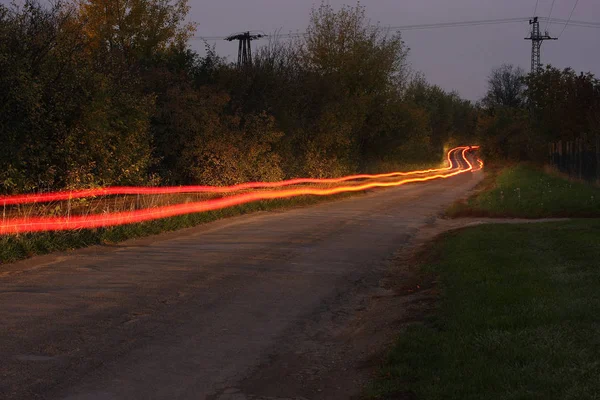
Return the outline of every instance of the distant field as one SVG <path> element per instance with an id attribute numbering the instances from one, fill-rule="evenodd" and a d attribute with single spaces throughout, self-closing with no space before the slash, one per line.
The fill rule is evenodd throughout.
<path id="1" fill-rule="evenodd" d="M 413 325 L 399 338 L 377 380 L 369 390 L 369 398 L 434 400 L 441 399 L 482 399 L 495 400 L 518 399 L 598 399 L 600 392 L 600 219 L 567 222 L 519 225 L 486 225 L 448 234 L 434 244 L 429 262 L 422 269 L 438 279 L 441 297 L 437 311 L 422 324 Z"/>
<path id="2" fill-rule="evenodd" d="M 583 183 L 574 182 L 556 175 L 549 174 L 531 166 L 519 165 L 506 168 L 496 172 L 492 171 L 484 183 L 485 189 L 463 202 L 456 203 L 449 208 L 447 214 L 452 217 L 470 216 L 481 217 L 508 217 L 531 218 L 560 217 L 600 217 L 600 188 Z"/>

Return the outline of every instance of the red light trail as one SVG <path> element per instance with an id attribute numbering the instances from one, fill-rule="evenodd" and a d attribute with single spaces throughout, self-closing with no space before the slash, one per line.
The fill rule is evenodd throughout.
<path id="1" fill-rule="evenodd" d="M 449 151 L 447 156 L 448 166 L 443 168 L 404 172 L 397 172 L 373 175 L 367 174 L 353 175 L 337 178 L 326 178 L 322 179 L 312 178 L 298 178 L 276 182 L 250 182 L 229 186 L 188 186 L 166 187 L 112 187 L 48 193 L 5 196 L 0 196 L 0 205 L 11 205 L 61 201 L 82 198 L 115 195 L 148 195 L 194 193 L 231 193 L 251 189 L 274 188 L 304 184 L 324 184 L 339 183 L 362 179 L 379 179 L 400 176 L 409 176 L 451 170 L 452 166 L 451 155 L 453 151 L 463 148 L 459 147 Z"/>
<path id="2" fill-rule="evenodd" d="M 465 168 L 459 168 L 453 172 L 432 175 L 424 177 L 404 179 L 390 182 L 372 182 L 349 186 L 342 186 L 330 188 L 319 188 L 309 187 L 279 190 L 268 190 L 238 194 L 226 197 L 184 204 L 172 205 L 132 211 L 65 217 L 7 218 L 0 223 L 0 235 L 30 232 L 57 231 L 99 228 L 143 222 L 182 215 L 216 210 L 262 200 L 281 199 L 307 195 L 320 196 L 327 196 L 347 192 L 356 192 L 377 188 L 401 186 L 410 183 L 430 181 L 440 179 L 444 179 L 475 170 L 465 154 L 471 149 L 467 146 L 451 150 L 448 154 L 450 167 L 431 171 L 448 171 L 452 169 L 452 164 L 450 157 L 452 152 L 461 150 L 462 159 L 469 166 Z M 377 175 L 379 178 L 384 177 L 403 176 L 398 173 Z M 343 182 L 350 179 L 346 176 L 337 182 Z M 415 171 L 407 174 L 424 173 Z M 315 180 L 320 184 L 325 180 Z M 355 175 L 362 177 L 366 175 Z"/>

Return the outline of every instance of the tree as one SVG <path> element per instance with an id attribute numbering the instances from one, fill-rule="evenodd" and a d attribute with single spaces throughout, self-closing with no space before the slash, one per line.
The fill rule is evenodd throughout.
<path id="1" fill-rule="evenodd" d="M 375 93 L 395 88 L 403 84 L 407 74 L 406 58 L 409 52 L 399 34 L 390 35 L 386 29 L 378 25 L 371 25 L 366 17 L 365 8 L 359 4 L 355 7 L 343 6 L 337 13 L 329 5 L 321 4 L 321 6 L 312 10 L 310 22 L 302 51 L 303 60 L 309 69 L 328 78 L 339 80 L 350 95 L 364 93 Z"/>
<path id="2" fill-rule="evenodd" d="M 356 7 L 345 6 L 336 12 L 328 5 L 322 4 L 317 8 L 313 9 L 305 41 L 300 45 L 299 60 L 306 72 L 305 90 L 309 91 L 313 126 L 306 127 L 310 136 L 304 140 L 307 150 L 307 160 L 317 165 L 328 165 L 313 170 L 335 171 L 339 174 L 355 169 L 369 157 L 367 152 L 378 129 L 370 117 L 396 95 L 404 84 L 407 73 L 406 59 L 408 51 L 399 34 L 393 35 L 378 25 L 371 25 L 366 17 L 365 10 L 359 3 Z M 332 168 L 330 160 L 337 160 L 339 168 Z"/>
<path id="3" fill-rule="evenodd" d="M 185 1 L 151 0 L 91 0 L 78 3 L 55 2 L 46 7 L 34 0 L 27 0 L 23 6 L 0 7 L 0 131 L 0 191 L 8 192 L 97 185 L 147 183 L 149 167 L 153 162 L 149 124 L 154 108 L 155 94 L 146 90 L 146 82 L 140 73 L 152 68 L 152 64 L 165 52 L 184 46 L 188 28 L 183 22 L 187 10 Z"/>
<path id="4" fill-rule="evenodd" d="M 290 42 L 273 41 L 255 53 L 254 64 L 242 71 L 218 56 L 210 46 L 203 58 L 186 46 L 194 25 L 186 23 L 187 0 L 61 0 L 46 7 L 33 0 L 27 0 L 23 6 L 0 7 L 0 192 L 17 192 L 105 185 L 134 185 L 160 182 L 175 184 L 225 184 L 251 180 L 275 180 L 287 176 L 337 176 L 357 171 L 407 163 L 438 160 L 446 143 L 472 130 L 474 108 L 456 95 L 424 82 L 408 85 L 407 49 L 399 35 L 392 35 L 382 27 L 370 24 L 361 5 L 334 10 L 325 4 L 313 9 L 307 36 Z"/>
<path id="5" fill-rule="evenodd" d="M 525 74 L 522 68 L 507 64 L 505 64 L 500 67 L 494 69 L 488 79 L 488 90 L 486 95 L 482 101 L 483 105 L 488 109 L 492 110 L 500 107 L 517 108 L 522 108 L 525 104 L 525 94 L 524 96 L 525 87 L 524 78 Z"/>
<path id="6" fill-rule="evenodd" d="M 532 127 L 530 123 L 530 118 L 528 110 L 511 108 L 499 108 L 493 113 L 482 113 L 479 117 L 477 123 L 477 131 L 479 142 L 482 146 L 482 153 L 488 159 L 492 159 L 526 161 L 539 160 L 545 154 L 539 150 L 544 149 L 544 142 Z"/>
<path id="7" fill-rule="evenodd" d="M 158 55 L 174 47 L 182 49 L 186 47 L 186 42 L 193 33 L 196 25 L 184 22 L 190 8 L 185 0 L 83 0 L 79 6 L 79 19 L 83 23 L 85 36 L 87 41 L 87 48 L 95 57 L 96 61 L 100 62 L 111 70 L 136 67 L 149 62 Z"/>
<path id="8" fill-rule="evenodd" d="M 80 54 L 83 45 L 72 7 L 58 2 L 47 8 L 34 1 L 26 1 L 22 6 L 0 7 L 0 141 L 0 191 L 7 192 L 38 189 L 42 187 L 59 187 L 64 184 L 68 157 L 66 153 L 64 143 L 87 100 L 88 85 L 90 74 L 82 65 Z"/>
<path id="9" fill-rule="evenodd" d="M 592 73 L 582 73 L 578 74 L 573 70 L 569 68 L 562 70 L 547 65 L 546 69 L 537 74 L 530 74 L 526 79 L 527 89 L 526 93 L 534 112 L 536 128 L 550 141 L 562 139 L 570 140 L 580 137 L 583 133 L 591 132 L 598 128 L 598 116 L 600 112 L 600 81 Z"/>
<path id="10" fill-rule="evenodd" d="M 428 117 L 429 137 L 429 151 L 434 157 L 442 152 L 445 145 L 452 141 L 466 141 L 474 132 L 477 111 L 470 102 L 462 99 L 454 92 L 448 93 L 436 85 L 430 85 L 422 76 L 417 75 L 409 84 L 404 94 L 404 100 L 425 111 Z"/>

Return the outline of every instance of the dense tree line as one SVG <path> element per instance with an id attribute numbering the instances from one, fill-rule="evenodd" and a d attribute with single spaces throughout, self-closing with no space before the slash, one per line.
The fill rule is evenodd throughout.
<path id="1" fill-rule="evenodd" d="M 159 184 L 228 184 L 250 180 L 272 180 L 295 176 L 334 176 L 359 171 L 373 171 L 410 163 L 437 162 L 443 157 L 444 147 L 467 137 L 477 129 L 478 111 L 471 103 L 426 82 L 422 77 L 409 73 L 408 50 L 401 37 L 369 24 L 362 6 L 348 7 L 335 11 L 325 4 L 313 9 L 306 37 L 293 41 L 272 41 L 257 51 L 252 65 L 241 69 L 218 56 L 210 46 L 203 57 L 189 48 L 188 42 L 196 26 L 185 22 L 189 7 L 185 0 L 85 0 L 58 2 L 47 8 L 32 0 L 22 5 L 0 6 L 0 192 L 11 193 L 104 185 Z"/>
<path id="2" fill-rule="evenodd" d="M 488 93 L 482 102 L 482 108 L 478 123 L 478 135 L 487 155 L 494 158 L 539 161 L 546 161 L 548 144 L 559 140 L 570 141 L 579 138 L 594 140 L 593 135 L 600 134 L 600 81 L 590 73 L 577 73 L 569 68 L 562 70 L 549 66 L 535 74 L 526 74 L 520 69 L 507 64 L 494 70 L 490 76 L 488 84 Z"/>

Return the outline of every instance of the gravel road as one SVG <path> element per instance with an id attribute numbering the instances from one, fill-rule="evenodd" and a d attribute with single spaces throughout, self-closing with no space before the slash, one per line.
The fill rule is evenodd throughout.
<path id="1" fill-rule="evenodd" d="M 380 286 L 389 259 L 449 204 L 467 193 L 483 177 L 479 171 L 444 180 L 369 192 L 363 195 L 304 208 L 242 216 L 155 237 L 41 257 L 0 267 L 0 399 L 195 399 L 236 400 L 255 399 L 345 399 L 357 395 L 372 369 L 364 366 L 389 340 L 389 335 L 378 336 L 377 325 L 394 332 L 386 313 L 364 313 L 369 298 L 387 294 Z M 359 314 L 362 324 L 355 325 Z"/>

